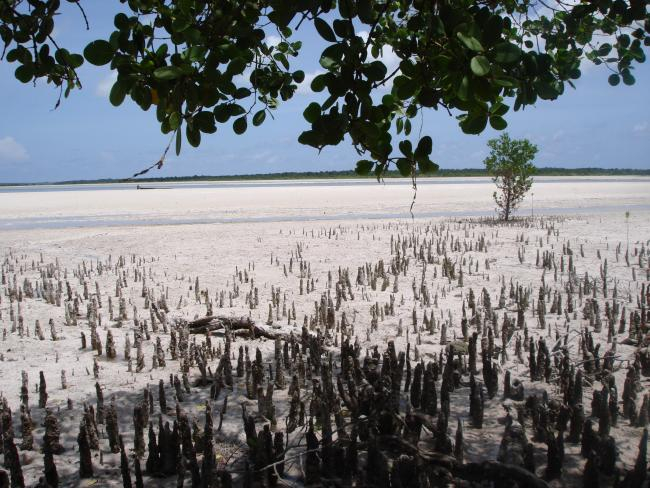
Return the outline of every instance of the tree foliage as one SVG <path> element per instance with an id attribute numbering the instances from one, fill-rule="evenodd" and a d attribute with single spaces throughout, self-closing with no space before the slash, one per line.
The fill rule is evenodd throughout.
<path id="1" fill-rule="evenodd" d="M 484 161 L 486 169 L 493 179 L 498 189 L 493 195 L 495 201 L 500 210 L 501 217 L 508 222 L 512 212 L 516 209 L 532 186 L 533 181 L 532 177 L 536 169 L 532 162 L 538 150 L 537 146 L 526 139 L 511 139 L 507 132 L 498 138 L 489 140 L 490 154 Z"/>
<path id="2" fill-rule="evenodd" d="M 15 75 L 23 84 L 42 79 L 60 88 L 59 100 L 82 86 L 76 71 L 85 61 L 96 66 L 108 65 L 119 74 L 110 92 L 110 102 L 117 107 L 128 97 L 144 110 L 154 111 L 162 132 L 173 135 L 177 154 L 184 140 L 197 147 L 205 134 L 214 134 L 220 125 L 229 124 L 237 135 L 266 122 L 280 102 L 292 98 L 306 74 L 292 66 L 301 50 L 301 42 L 295 40 L 295 32 L 310 22 L 326 45 L 319 58 L 322 72 L 311 81 L 310 90 L 328 95 L 322 103 L 312 102 L 303 111 L 308 127 L 297 140 L 318 149 L 341 143 L 347 134 L 360 156 L 356 172 L 380 176 L 393 164 L 405 177 L 438 169 L 430 157 L 433 141 L 429 135 L 415 137 L 413 127 L 424 109 L 444 110 L 457 117 L 462 132 L 478 135 L 489 125 L 498 131 L 506 128 L 509 109 L 517 111 L 540 100 L 555 100 L 581 75 L 580 64 L 583 58 L 609 66 L 611 85 L 634 83 L 633 63 L 645 61 L 644 48 L 650 44 L 649 0 L 536 1 L 532 0 L 219 0 L 119 0 L 124 11 L 115 15 L 112 35 L 89 43 L 80 55 L 58 45 L 52 35 L 62 0 L 1 0 L 0 5 L 0 37 L 4 43 L 2 58 L 17 65 Z M 393 52 L 400 62 L 390 73 L 381 55 Z M 82 0 L 64 0 L 77 5 L 87 25 Z M 270 34 L 280 38 L 280 43 L 270 43 Z"/>

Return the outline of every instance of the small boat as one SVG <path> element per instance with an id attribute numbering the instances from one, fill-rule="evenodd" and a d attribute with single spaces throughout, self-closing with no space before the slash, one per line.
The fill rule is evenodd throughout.
<path id="1" fill-rule="evenodd" d="M 137 185 L 136 189 L 141 190 L 147 190 L 164 189 L 171 189 L 168 187 L 148 187 Z"/>

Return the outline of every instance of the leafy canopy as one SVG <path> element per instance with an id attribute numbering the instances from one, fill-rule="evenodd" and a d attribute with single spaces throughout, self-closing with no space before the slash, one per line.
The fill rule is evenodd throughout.
<path id="1" fill-rule="evenodd" d="M 202 135 L 215 133 L 220 124 L 230 124 L 237 135 L 264 123 L 281 101 L 292 98 L 306 74 L 292 66 L 301 49 L 301 41 L 293 41 L 294 32 L 310 22 L 327 45 L 319 59 L 324 72 L 311 81 L 311 91 L 327 93 L 324 103 L 310 102 L 303 114 L 310 127 L 299 135 L 300 142 L 318 149 L 341 143 L 347 134 L 362 159 L 357 164 L 357 173 L 381 176 L 393 163 L 404 176 L 435 171 L 438 167 L 431 159 L 432 137 L 414 137 L 412 121 L 425 109 L 442 109 L 456 115 L 463 133 L 479 134 L 489 125 L 498 131 L 507 128 L 506 114 L 541 100 L 555 100 L 579 77 L 582 58 L 610 67 L 609 84 L 634 84 L 633 63 L 645 61 L 644 48 L 650 44 L 649 0 L 536 1 L 532 0 L 217 0 L 119 0 L 126 12 L 115 15 L 112 35 L 87 44 L 82 55 L 58 45 L 52 35 L 62 0 L 0 0 L 0 37 L 4 43 L 2 58 L 17 65 L 14 76 L 23 83 L 44 79 L 61 89 L 58 102 L 81 84 L 76 71 L 85 61 L 96 66 L 108 65 L 119 74 L 110 92 L 110 102 L 117 107 L 129 97 L 144 110 L 154 111 L 162 132 L 172 134 L 178 154 L 184 138 L 191 146 L 200 146 Z M 399 58 L 399 66 L 390 73 L 381 55 L 391 51 Z M 87 25 L 82 0 L 63 0 L 77 5 Z M 277 45 L 269 41 L 270 33 L 281 38 Z"/>
<path id="2" fill-rule="evenodd" d="M 507 132 L 498 138 L 489 140 L 488 145 L 490 153 L 484 161 L 488 173 L 492 175 L 498 190 L 494 192 L 493 196 L 503 218 L 508 221 L 512 211 L 517 208 L 532 185 L 533 181 L 532 176 L 536 169 L 532 162 L 539 148 L 526 139 L 511 139 Z"/>

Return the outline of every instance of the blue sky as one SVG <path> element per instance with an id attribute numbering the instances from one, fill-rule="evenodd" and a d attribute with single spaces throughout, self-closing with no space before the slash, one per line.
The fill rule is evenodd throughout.
<path id="1" fill-rule="evenodd" d="M 0 182 L 28 182 L 127 177 L 158 160 L 169 138 L 159 132 L 154 111 L 144 112 L 128 100 L 118 108 L 111 107 L 107 97 L 112 82 L 110 69 L 84 65 L 80 71 L 83 89 L 74 92 L 54 111 L 58 91 L 42 82 L 35 87 L 18 82 L 12 74 L 17 65 L 0 61 Z M 637 85 L 612 87 L 607 84 L 608 70 L 587 63 L 575 90 L 570 89 L 556 102 L 542 102 L 521 112 L 508 114 L 509 132 L 513 137 L 527 137 L 539 146 L 540 151 L 535 162 L 537 166 L 650 168 L 650 66 L 646 63 L 634 69 Z M 308 127 L 301 113 L 312 98 L 304 86 L 294 99 L 284 104 L 261 127 L 252 127 L 242 136 L 236 136 L 229 125 L 220 126 L 214 135 L 203 135 L 201 147 L 194 149 L 185 142 L 180 157 L 170 154 L 162 170 L 151 172 L 151 176 L 212 175 L 353 169 L 358 156 L 347 143 L 318 152 L 297 142 L 298 135 Z M 422 132 L 431 136 L 434 142 L 433 158 L 443 168 L 480 168 L 487 153 L 486 140 L 498 134 L 490 129 L 478 137 L 461 133 L 455 119 L 442 112 L 431 111 L 424 116 Z M 110 35 L 116 1 L 84 2 L 92 30 L 86 32 L 79 14 L 69 3 L 54 29 L 58 43 L 80 53 L 87 42 Z M 305 44 L 296 65 L 307 73 L 307 80 L 319 71 L 318 58 L 323 47 L 314 31 L 304 24 L 294 36 Z M 386 63 L 394 61 L 388 55 Z"/>

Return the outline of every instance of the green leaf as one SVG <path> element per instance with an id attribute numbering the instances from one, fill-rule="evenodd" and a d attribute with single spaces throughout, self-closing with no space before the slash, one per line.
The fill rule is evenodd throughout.
<path id="1" fill-rule="evenodd" d="M 378 164 L 375 166 L 374 172 L 375 178 L 376 176 L 378 182 L 382 181 L 380 179 L 383 175 L 387 169 L 388 165 L 387 163 Z"/>
<path id="2" fill-rule="evenodd" d="M 329 42 L 336 42 L 336 37 L 334 32 L 328 23 L 319 17 L 314 20 L 314 25 L 317 31 L 321 37 L 325 40 Z"/>
<path id="3" fill-rule="evenodd" d="M 391 108 L 392 107 L 396 104 L 396 98 L 391 94 L 387 94 L 382 97 L 382 104 L 387 107 Z"/>
<path id="4" fill-rule="evenodd" d="M 19 59 L 20 53 L 19 48 L 14 48 L 16 49 L 9 50 L 6 55 L 6 61 L 12 63 Z"/>
<path id="5" fill-rule="evenodd" d="M 316 148 L 320 148 L 322 145 L 321 136 L 316 132 L 312 130 L 307 131 L 303 131 L 298 138 L 298 142 L 304 145 L 309 145 Z"/>
<path id="6" fill-rule="evenodd" d="M 369 81 L 379 81 L 383 80 L 387 73 L 387 68 L 383 62 L 379 61 L 374 61 L 367 65 L 362 69 Z"/>
<path id="7" fill-rule="evenodd" d="M 176 130 L 176 141 L 175 146 L 176 156 L 180 155 L 182 142 L 182 136 L 180 128 Z"/>
<path id="8" fill-rule="evenodd" d="M 330 69 L 335 67 L 338 65 L 338 61 L 330 57 L 326 56 L 322 56 L 319 61 L 321 66 L 326 69 Z"/>
<path id="9" fill-rule="evenodd" d="M 423 87 L 420 91 L 418 97 L 419 103 L 425 107 L 435 107 L 439 101 L 440 96 L 435 90 L 429 87 Z"/>
<path id="10" fill-rule="evenodd" d="M 489 119 L 490 124 L 493 129 L 498 130 L 504 130 L 507 126 L 507 122 L 502 117 L 498 116 L 491 116 Z"/>
<path id="11" fill-rule="evenodd" d="M 484 51 L 483 47 L 479 41 L 475 37 L 466 35 L 461 32 L 457 32 L 457 36 L 464 45 L 471 50 L 479 52 Z"/>
<path id="12" fill-rule="evenodd" d="M 402 153 L 403 154 L 408 158 L 412 158 L 413 156 L 412 145 L 410 141 L 411 140 L 404 140 L 399 142 L 399 148 Z"/>
<path id="13" fill-rule="evenodd" d="M 234 96 L 235 99 L 241 99 L 246 98 L 251 95 L 251 93 L 250 89 L 244 87 L 240 87 L 235 91 Z"/>
<path id="14" fill-rule="evenodd" d="M 241 105 L 233 103 L 231 103 L 226 105 L 226 107 L 230 116 L 235 116 L 244 114 L 246 111 Z"/>
<path id="15" fill-rule="evenodd" d="M 200 46 L 192 46 L 187 53 L 188 55 L 188 59 L 193 62 L 199 62 L 199 63 L 204 61 L 207 50 L 207 48 Z"/>
<path id="16" fill-rule="evenodd" d="M 144 110 L 148 110 L 151 104 L 152 99 L 150 90 L 146 87 L 141 84 L 136 84 L 130 91 L 132 99 Z"/>
<path id="17" fill-rule="evenodd" d="M 553 100 L 557 98 L 559 94 L 553 84 L 549 82 L 538 80 L 533 85 L 539 97 L 544 100 Z"/>
<path id="18" fill-rule="evenodd" d="M 355 6 L 353 2 L 349 2 L 346 0 L 337 2 L 340 16 L 349 19 L 355 16 Z M 328 2 L 322 2 L 325 4 Z"/>
<path id="19" fill-rule="evenodd" d="M 416 149 L 415 154 L 415 158 L 419 160 L 423 159 L 431 154 L 432 150 L 432 138 L 429 136 L 423 136 L 420 140 Z"/>
<path id="20" fill-rule="evenodd" d="M 213 111 L 215 118 L 219 123 L 223 123 L 227 121 L 231 115 L 230 110 L 227 104 L 220 104 L 215 107 Z"/>
<path id="21" fill-rule="evenodd" d="M 192 20 L 187 16 L 179 16 L 172 21 L 172 29 L 177 32 L 182 32 L 192 25 Z"/>
<path id="22" fill-rule="evenodd" d="M 124 100 L 127 93 L 127 89 L 122 82 L 118 80 L 114 83 L 112 87 L 109 95 L 109 99 L 110 103 L 114 106 L 118 106 L 122 104 Z"/>
<path id="23" fill-rule="evenodd" d="M 321 106 L 316 102 L 311 102 L 303 112 L 303 116 L 307 122 L 314 124 L 313 123 L 320 118 L 321 112 Z"/>
<path id="24" fill-rule="evenodd" d="M 461 81 L 460 85 L 459 85 L 456 93 L 459 99 L 463 101 L 468 101 L 470 96 L 469 82 L 469 78 L 466 76 L 464 76 Z"/>
<path id="25" fill-rule="evenodd" d="M 464 133 L 469 134 L 478 134 L 482 132 L 485 128 L 487 124 L 488 119 L 486 114 L 477 114 L 475 115 L 469 114 L 461 121 L 460 126 Z"/>
<path id="26" fill-rule="evenodd" d="M 295 15 L 296 11 L 281 3 L 277 4 L 274 4 L 274 10 L 268 14 L 269 20 L 279 26 L 284 28 L 288 26 L 294 15 Z"/>
<path id="27" fill-rule="evenodd" d="M 210 111 L 202 111 L 195 115 L 195 123 L 202 132 L 210 134 L 215 133 L 217 129 L 216 128 L 214 114 Z"/>
<path id="28" fill-rule="evenodd" d="M 83 64 L 84 60 L 83 56 L 82 56 L 78 54 L 68 54 L 67 57 L 67 62 L 71 67 L 75 68 L 75 69 L 79 67 Z"/>
<path id="29" fill-rule="evenodd" d="M 406 100 L 412 97 L 415 93 L 418 88 L 418 84 L 415 80 L 402 75 L 395 79 L 394 85 L 393 92 L 400 100 Z M 400 80 L 398 83 L 398 79 Z"/>
<path id="30" fill-rule="evenodd" d="M 495 85 L 507 88 L 513 88 L 517 86 L 517 81 L 515 78 L 507 77 L 500 77 L 494 79 L 494 83 Z"/>
<path id="31" fill-rule="evenodd" d="M 371 24 L 376 20 L 377 15 L 373 8 L 374 1 L 368 0 L 358 0 L 357 2 L 358 14 L 359 18 L 363 23 L 367 24 Z"/>
<path id="32" fill-rule="evenodd" d="M 176 112 L 173 112 L 170 116 L 169 121 L 169 125 L 172 130 L 173 130 L 177 129 L 180 125 L 181 119 L 180 113 Z"/>
<path id="33" fill-rule="evenodd" d="M 200 145 L 201 137 L 200 131 L 192 125 L 188 124 L 186 127 L 186 136 L 189 143 L 191 145 L 194 147 L 198 147 Z"/>
<path id="34" fill-rule="evenodd" d="M 303 82 L 305 78 L 305 74 L 304 71 L 300 70 L 296 70 L 292 75 L 292 77 L 293 81 L 299 84 Z"/>
<path id="35" fill-rule="evenodd" d="M 356 167 L 355 172 L 359 175 L 364 176 L 368 176 L 375 164 L 373 161 L 367 160 L 359 160 L 356 165 Z"/>
<path id="36" fill-rule="evenodd" d="M 229 63 L 226 72 L 232 76 L 240 74 L 246 69 L 247 63 L 244 58 L 239 57 L 234 59 Z"/>
<path id="37" fill-rule="evenodd" d="M 109 63 L 112 61 L 115 51 L 109 42 L 104 40 L 96 40 L 87 45 L 84 50 L 84 56 L 87 61 L 94 65 L 101 66 Z"/>
<path id="38" fill-rule="evenodd" d="M 617 86 L 620 82 L 620 76 L 617 74 L 612 74 L 608 77 L 608 81 L 611 86 Z"/>
<path id="39" fill-rule="evenodd" d="M 494 115 L 498 116 L 502 116 L 506 113 L 508 112 L 509 108 L 510 107 L 500 102 L 498 102 L 491 106 L 490 111 L 491 116 Z"/>
<path id="40" fill-rule="evenodd" d="M 182 70 L 178 67 L 174 66 L 167 66 L 156 69 L 153 74 L 156 79 L 160 81 L 169 81 L 174 80 L 178 78 L 183 74 Z"/>
<path id="41" fill-rule="evenodd" d="M 629 47 L 630 43 L 630 39 L 629 35 L 625 34 L 624 34 L 617 36 L 617 44 L 622 47 L 625 48 Z"/>
<path id="42" fill-rule="evenodd" d="M 216 85 L 210 82 L 206 82 L 199 87 L 200 93 L 200 98 L 201 104 L 205 107 L 212 107 L 221 99 L 221 95 L 216 87 Z"/>
<path id="43" fill-rule="evenodd" d="M 116 28 L 120 30 L 124 30 L 128 28 L 129 26 L 129 18 L 123 13 L 118 13 L 114 18 L 114 24 Z"/>
<path id="44" fill-rule="evenodd" d="M 397 168 L 401 176 L 402 176 L 406 177 L 411 175 L 413 167 L 411 161 L 405 158 L 399 158 L 396 163 Z"/>
<path id="45" fill-rule="evenodd" d="M 432 27 L 433 31 L 437 36 L 444 37 L 445 35 L 445 27 L 443 22 L 439 15 L 435 15 L 434 17 L 433 15 L 433 23 Z"/>
<path id="46" fill-rule="evenodd" d="M 517 62 L 521 57 L 522 53 L 521 49 L 517 46 L 513 44 L 507 42 L 503 42 L 496 45 L 492 51 L 495 61 L 500 64 L 512 64 Z"/>
<path id="47" fill-rule="evenodd" d="M 490 72 L 490 65 L 489 61 L 486 57 L 481 55 L 477 55 L 472 58 L 470 63 L 470 67 L 473 73 L 477 76 L 484 76 Z"/>
<path id="48" fill-rule="evenodd" d="M 55 59 L 57 63 L 62 64 L 67 64 L 68 62 L 69 52 L 65 49 L 61 48 L 56 50 L 55 55 Z M 14 56 L 9 56 L 12 52 L 11 50 L 8 55 L 7 57 L 7 61 L 11 61 L 10 62 L 15 60 Z"/>
<path id="49" fill-rule="evenodd" d="M 28 83 L 33 78 L 34 74 L 33 64 L 26 64 L 18 67 L 15 71 L 15 77 L 23 83 Z"/>
<path id="50" fill-rule="evenodd" d="M 310 86 L 312 91 L 316 92 L 320 92 L 325 88 L 327 79 L 327 74 L 320 74 L 315 77 L 312 81 Z"/>
<path id="51" fill-rule="evenodd" d="M 262 124 L 264 121 L 266 117 L 266 112 L 263 108 L 262 110 L 258 111 L 253 117 L 252 121 L 254 126 L 258 126 Z"/>
<path id="52" fill-rule="evenodd" d="M 487 21 L 483 27 L 482 34 L 482 39 L 489 45 L 496 43 L 500 39 L 503 28 L 503 20 L 501 16 L 497 14 L 492 14 L 487 20 Z"/>
<path id="53" fill-rule="evenodd" d="M 247 121 L 246 116 L 242 116 L 242 117 L 236 119 L 233 124 L 233 129 L 236 134 L 239 135 L 243 134 L 246 131 L 247 127 Z"/>
<path id="54" fill-rule="evenodd" d="M 623 70 L 622 75 L 622 79 L 624 84 L 630 86 L 634 84 L 635 83 L 635 79 L 633 75 L 628 71 Z"/>
<path id="55" fill-rule="evenodd" d="M 597 52 L 599 56 L 607 56 L 611 52 L 612 48 L 611 44 L 607 43 L 603 43 L 605 44 L 600 45 Z"/>
<path id="56" fill-rule="evenodd" d="M 405 135 L 409 135 L 412 129 L 412 125 L 410 120 L 408 119 L 407 118 L 404 124 L 404 131 Z"/>
<path id="57" fill-rule="evenodd" d="M 286 56 L 282 53 L 279 52 L 275 54 L 274 53 L 273 57 L 276 61 L 280 62 L 285 69 L 288 70 L 289 68 L 289 63 Z"/>
<path id="58" fill-rule="evenodd" d="M 418 164 L 419 171 L 424 174 L 431 174 L 438 170 L 439 166 L 431 161 L 431 160 L 427 158 L 422 158 L 424 159 L 419 160 L 417 164 Z"/>

